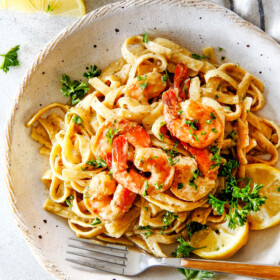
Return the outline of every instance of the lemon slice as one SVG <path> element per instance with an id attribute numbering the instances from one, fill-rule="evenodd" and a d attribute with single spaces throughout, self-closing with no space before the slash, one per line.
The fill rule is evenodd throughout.
<path id="1" fill-rule="evenodd" d="M 86 12 L 84 4 L 82 0 L 0 0 L 0 7 L 7 9 L 33 13 L 38 12 L 43 12 L 52 15 L 79 17 L 83 16 Z"/>
<path id="2" fill-rule="evenodd" d="M 229 258 L 234 254 L 242 247 L 246 244 L 249 238 L 249 228 L 248 221 L 243 227 L 237 227 L 233 230 L 228 227 L 228 222 L 218 225 L 217 229 L 213 230 L 209 227 L 203 230 L 194 233 L 191 238 L 190 245 L 194 247 L 206 247 L 201 249 L 195 250 L 193 253 L 203 258 L 208 259 L 212 259 L 216 260 L 221 259 L 225 259 Z"/>
<path id="3" fill-rule="evenodd" d="M 280 192 L 278 191 L 278 187 L 280 191 L 280 171 L 277 169 L 267 165 L 263 164 L 251 164 L 246 166 L 246 177 L 252 178 L 252 186 L 254 182 L 263 185 L 263 189 L 260 190 L 259 195 L 267 197 L 266 203 L 260 207 L 260 211 L 256 212 L 250 212 L 248 219 L 250 225 L 250 229 L 255 230 L 259 230 L 271 227 L 279 223 L 280 223 Z"/>

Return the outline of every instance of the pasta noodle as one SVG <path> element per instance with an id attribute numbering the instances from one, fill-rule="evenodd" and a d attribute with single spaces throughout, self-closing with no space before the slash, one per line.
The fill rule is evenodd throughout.
<path id="1" fill-rule="evenodd" d="M 225 187 L 225 181 L 217 176 L 220 162 L 213 162 L 214 151 L 209 152 L 207 148 L 214 144 L 218 152 L 225 156 L 232 155 L 241 163 L 237 173 L 240 177 L 244 177 L 245 167 L 248 163 L 259 162 L 274 166 L 278 158 L 277 149 L 280 145 L 280 130 L 277 124 L 254 114 L 264 106 L 263 83 L 237 64 L 229 63 L 218 65 L 213 48 L 204 48 L 203 53 L 204 57 L 196 59 L 189 50 L 169 40 L 162 38 L 147 40 L 139 35 L 126 39 L 121 49 L 122 57 L 102 71 L 100 76 L 89 79 L 90 89 L 87 96 L 76 105 L 71 106 L 55 103 L 47 106 L 34 115 L 26 125 L 31 128 L 31 137 L 42 145 L 39 153 L 49 156 L 50 168 L 42 177 L 43 182 L 49 189 L 49 196 L 44 205 L 44 209 L 67 219 L 70 227 L 78 237 L 91 239 L 95 242 L 110 242 L 136 246 L 159 257 L 166 257 L 160 245 L 176 243 L 179 236 L 186 237 L 186 224 L 193 222 L 214 226 L 225 221 L 225 213 L 220 215 L 208 204 L 208 196 Z M 64 115 L 64 119 L 58 113 L 53 113 L 53 109 L 60 109 Z M 185 70 L 184 85 L 180 79 Z M 180 98 L 180 109 L 174 114 Z"/>

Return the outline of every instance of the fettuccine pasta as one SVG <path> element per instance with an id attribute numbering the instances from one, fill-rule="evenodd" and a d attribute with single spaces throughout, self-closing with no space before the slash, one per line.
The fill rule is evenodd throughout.
<path id="1" fill-rule="evenodd" d="M 101 75 L 90 78 L 88 82 L 90 86 L 86 96 L 79 102 L 72 106 L 55 103 L 42 109 L 27 122 L 27 127 L 31 127 L 31 137 L 42 145 L 39 153 L 49 157 L 50 168 L 43 174 L 42 180 L 49 190 L 49 197 L 44 204 L 44 209 L 67 219 L 70 227 L 78 237 L 91 239 L 95 242 L 108 242 L 136 246 L 158 257 L 166 256 L 160 244 L 171 244 L 177 242 L 178 237 L 188 238 L 187 224 L 194 222 L 214 228 L 225 221 L 226 211 L 221 215 L 208 203 L 209 195 L 213 195 L 225 188 L 225 179 L 218 175 L 219 169 L 229 156 L 239 161 L 239 167 L 235 171 L 239 178 L 245 177 L 245 165 L 258 162 L 274 166 L 278 159 L 277 149 L 280 144 L 280 127 L 272 121 L 259 117 L 254 113 L 264 106 L 263 83 L 238 65 L 231 63 L 218 64 L 212 47 L 203 50 L 203 57 L 193 54 L 183 47 L 167 39 L 161 38 L 149 39 L 139 35 L 127 38 L 121 48 L 122 58 L 101 71 Z"/>

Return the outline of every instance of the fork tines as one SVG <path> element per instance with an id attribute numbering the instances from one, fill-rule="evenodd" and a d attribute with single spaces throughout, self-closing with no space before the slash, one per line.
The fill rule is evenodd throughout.
<path id="1" fill-rule="evenodd" d="M 80 265 L 100 270 L 117 274 L 124 274 L 124 269 L 126 266 L 126 256 L 128 251 L 126 246 L 107 244 L 109 245 L 102 245 L 96 244 L 89 240 L 85 240 L 76 238 L 68 238 L 75 244 L 68 244 L 72 251 L 67 251 L 67 254 L 75 256 L 75 259 L 71 258 L 66 258 L 67 261 Z"/>

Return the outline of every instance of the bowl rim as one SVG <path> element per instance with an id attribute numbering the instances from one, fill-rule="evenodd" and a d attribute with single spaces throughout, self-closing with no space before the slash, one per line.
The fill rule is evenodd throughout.
<path id="1" fill-rule="evenodd" d="M 9 206 L 20 230 L 28 244 L 34 256 L 43 268 L 57 279 L 68 279 L 67 275 L 48 259 L 44 255 L 35 239 L 22 219 L 16 203 L 16 199 L 13 188 L 13 181 L 11 175 L 10 165 L 11 155 L 11 147 L 13 123 L 19 102 L 23 96 L 33 74 L 37 69 L 39 65 L 43 63 L 47 57 L 59 43 L 73 33 L 76 32 L 93 21 L 104 16 L 109 15 L 127 8 L 143 7 L 149 5 L 177 6 L 178 7 L 194 7 L 198 9 L 205 9 L 220 12 L 222 16 L 228 17 L 236 24 L 243 26 L 248 29 L 248 31 L 253 32 L 257 35 L 267 40 L 277 48 L 280 50 L 279 44 L 271 37 L 256 26 L 248 22 L 233 12 L 226 8 L 210 2 L 202 0 L 198 0 L 194 1 L 190 0 L 124 0 L 114 3 L 105 5 L 92 11 L 65 28 L 49 42 L 46 45 L 37 55 L 25 73 L 17 91 L 16 96 L 12 102 L 5 124 L 4 141 L 3 174 L 9 202 Z"/>

